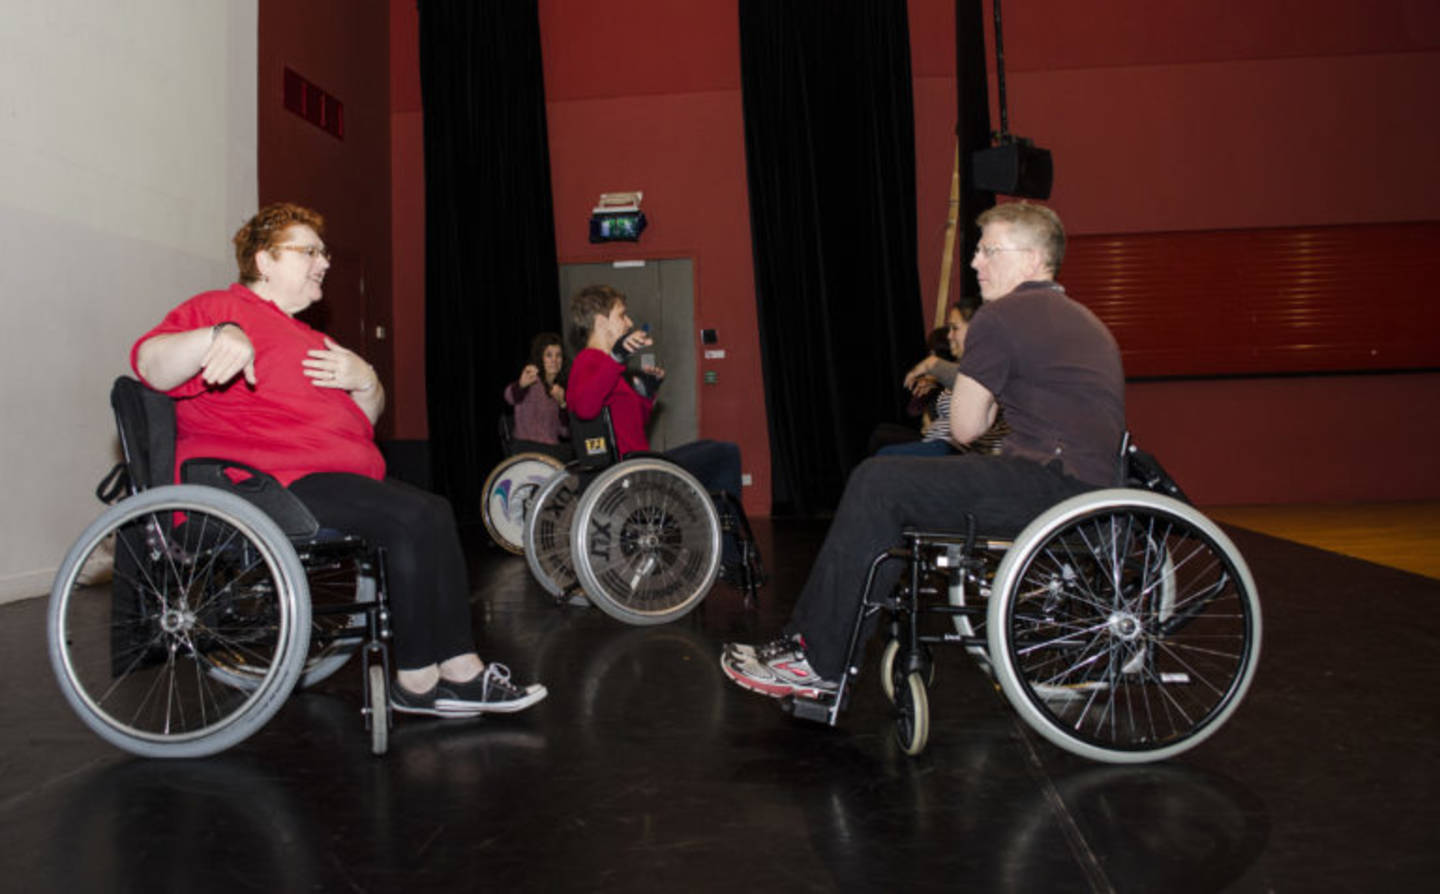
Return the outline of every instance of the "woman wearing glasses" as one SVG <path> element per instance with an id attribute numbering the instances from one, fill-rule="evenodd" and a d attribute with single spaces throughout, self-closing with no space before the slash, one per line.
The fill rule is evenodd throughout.
<path id="1" fill-rule="evenodd" d="M 391 687 L 393 708 L 401 712 L 452 717 L 521 710 L 546 697 L 545 687 L 512 683 L 507 667 L 481 661 L 472 640 L 466 567 L 451 509 L 445 499 L 388 478 L 373 436 L 373 425 L 385 406 L 385 394 L 375 370 L 363 358 L 293 317 L 322 297 L 322 285 L 330 263 L 322 238 L 324 223 L 318 212 L 281 202 L 263 208 L 233 236 L 240 280 L 226 289 L 201 293 L 175 308 L 131 349 L 131 365 L 145 383 L 176 398 L 176 467 L 191 457 L 216 457 L 241 462 L 274 476 L 303 502 L 323 526 L 357 534 L 386 549 L 399 684 Z"/>

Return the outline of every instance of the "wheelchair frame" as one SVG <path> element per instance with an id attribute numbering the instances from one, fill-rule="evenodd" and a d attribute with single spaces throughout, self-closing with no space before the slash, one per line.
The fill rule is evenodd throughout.
<path id="1" fill-rule="evenodd" d="M 336 672 L 358 650 L 362 650 L 363 717 L 375 755 L 387 751 L 389 727 L 390 631 L 383 550 L 372 549 L 358 537 L 323 532 L 303 504 L 268 475 L 220 460 L 191 460 L 181 470 L 185 484 L 152 486 L 173 474 L 174 421 L 171 400 L 126 376 L 115 380 L 112 397 L 124 460 L 99 484 L 96 497 L 112 505 L 83 532 L 62 563 L 51 592 L 47 624 L 50 659 L 62 692 L 82 721 L 106 741 L 144 757 L 185 758 L 211 755 L 241 742 L 272 718 L 296 685 L 312 686 Z M 82 571 L 109 542 L 115 545 L 115 576 L 109 588 L 82 584 Z M 253 476 L 235 485 L 223 472 L 239 467 Z"/>
<path id="2" fill-rule="evenodd" d="M 1122 456 L 1122 481 L 1139 485 L 1086 492 L 1050 508 L 1012 538 L 978 536 L 973 520 L 964 533 L 905 529 L 903 544 L 880 553 L 871 562 L 849 640 L 845 670 L 832 697 L 784 699 L 783 706 L 799 717 L 835 726 L 859 675 L 867 624 L 884 612 L 889 618 L 889 636 L 880 660 L 881 687 L 897 709 L 896 735 L 904 752 L 918 755 L 928 742 L 930 711 L 927 689 L 934 679 L 933 646 L 961 645 L 977 660 L 1030 728 L 1061 748 L 1090 759 L 1118 764 L 1162 760 L 1197 746 L 1230 719 L 1251 684 L 1259 660 L 1262 623 L 1255 583 L 1237 548 L 1217 526 L 1183 500 L 1184 495 L 1156 462 L 1127 443 Z M 881 565 L 902 560 L 907 566 L 891 594 L 875 596 L 875 580 Z M 949 617 L 954 630 L 925 631 L 923 618 Z M 921 601 L 946 593 L 940 605 Z"/>

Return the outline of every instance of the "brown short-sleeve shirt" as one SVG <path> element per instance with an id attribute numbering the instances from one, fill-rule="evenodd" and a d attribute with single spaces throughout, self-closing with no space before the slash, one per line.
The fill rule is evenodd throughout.
<path id="1" fill-rule="evenodd" d="M 1031 459 L 1044 464 L 1059 458 L 1066 473 L 1093 485 L 1104 486 L 1114 483 L 1119 446 L 1125 429 L 1123 369 L 1117 344 L 1108 329 L 1091 311 L 1067 296 L 1057 282 L 1027 282 L 1002 298 L 986 303 L 971 320 L 958 372 L 977 381 L 994 395 L 1011 429 L 999 452 Z"/>

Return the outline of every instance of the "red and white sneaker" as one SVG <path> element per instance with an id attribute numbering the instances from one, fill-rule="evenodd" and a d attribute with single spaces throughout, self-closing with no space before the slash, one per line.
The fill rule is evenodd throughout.
<path id="1" fill-rule="evenodd" d="M 773 697 L 797 696 L 814 699 L 834 694 L 838 687 L 838 682 L 824 680 L 812 668 L 805 655 L 802 639 L 795 637 L 776 641 L 757 648 L 737 644 L 727 645 L 722 651 L 720 662 L 722 669 L 731 680 L 743 688 Z"/>

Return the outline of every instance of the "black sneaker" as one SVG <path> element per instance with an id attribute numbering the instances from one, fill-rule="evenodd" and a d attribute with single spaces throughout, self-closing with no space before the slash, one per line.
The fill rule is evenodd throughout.
<path id="1" fill-rule="evenodd" d="M 470 715 L 489 712 L 510 713 L 525 709 L 544 699 L 549 693 L 542 684 L 530 684 L 522 688 L 511 681 L 509 669 L 504 664 L 488 663 L 483 672 L 469 681 L 461 683 L 441 680 L 433 697 L 433 708 L 443 716 Z"/>
<path id="2" fill-rule="evenodd" d="M 441 709 L 437 707 L 437 697 L 440 691 L 440 685 L 433 686 L 424 693 L 415 693 L 408 690 L 396 681 L 390 685 L 390 705 L 393 710 L 401 713 L 442 717 L 478 716 L 480 712 L 473 709 L 467 712 Z"/>

